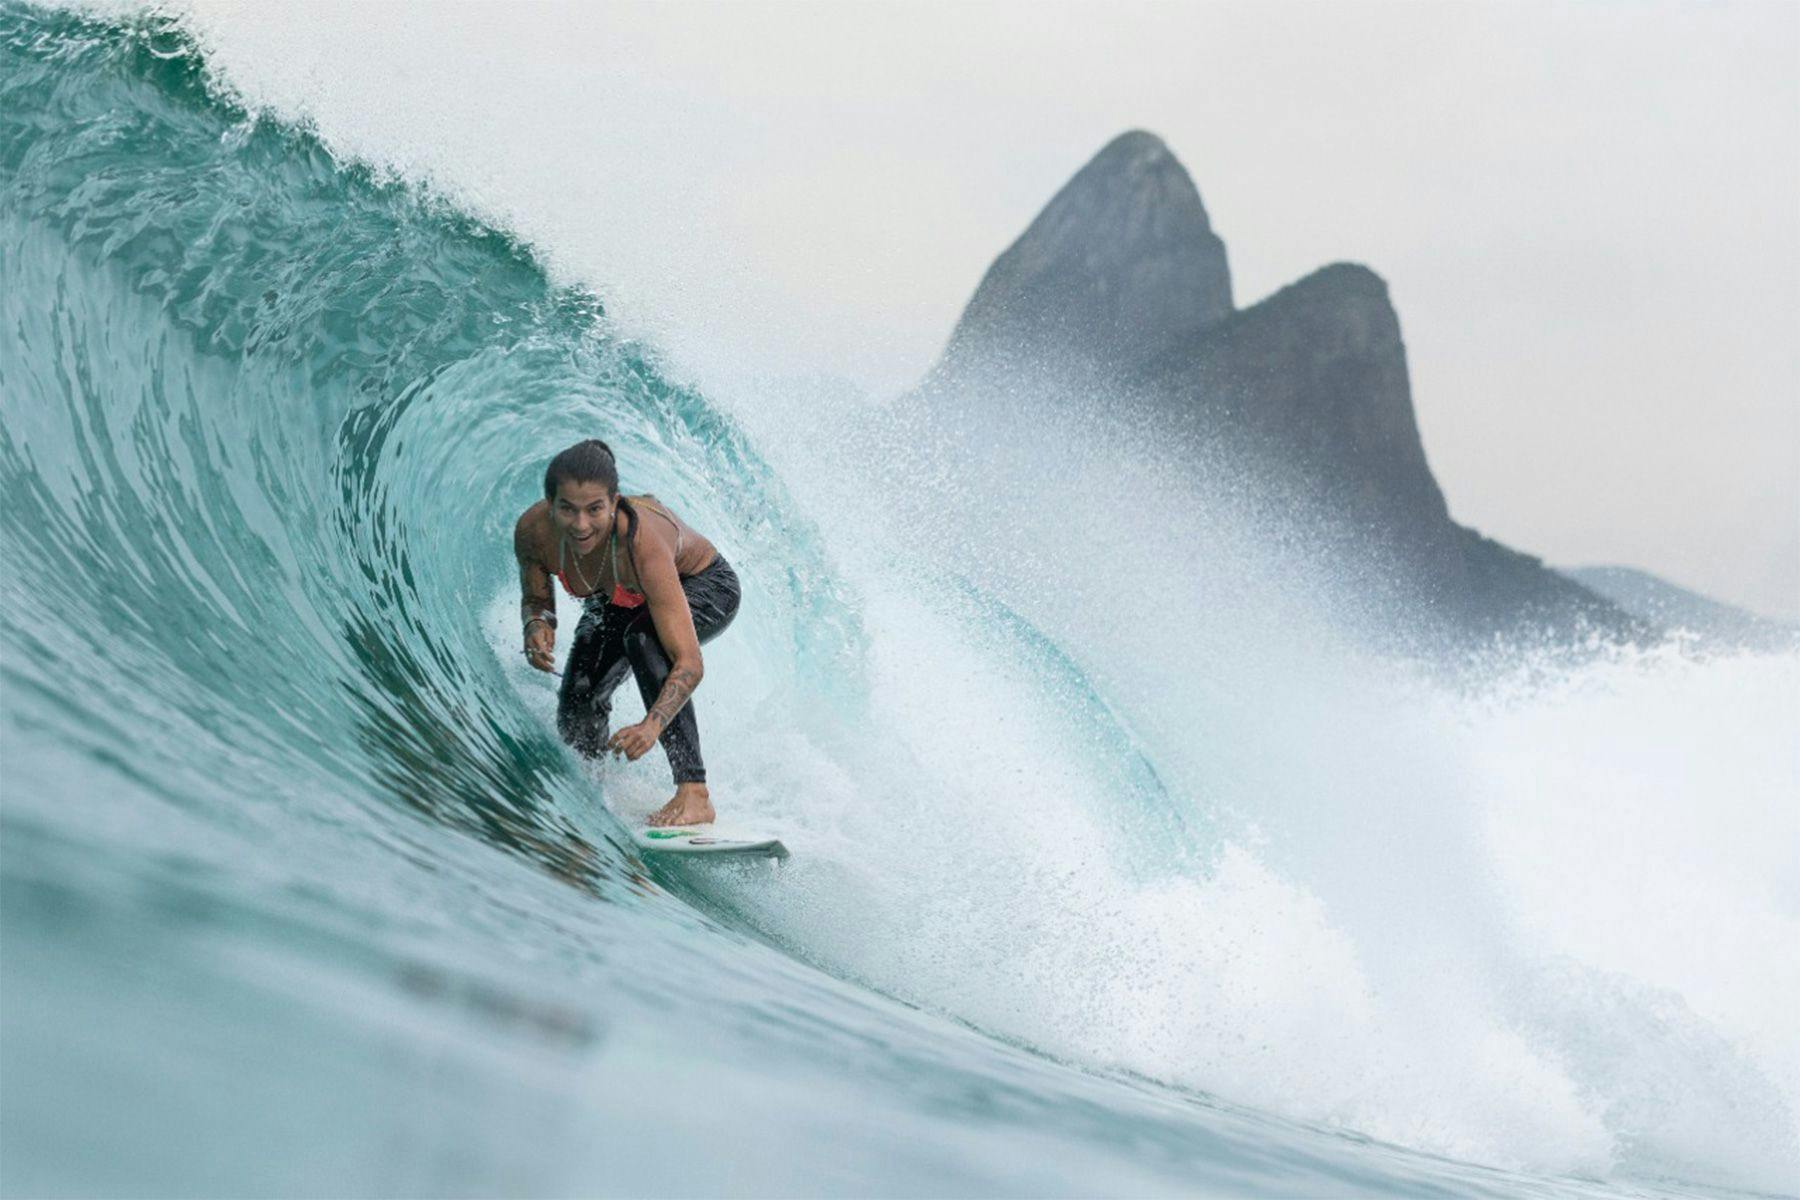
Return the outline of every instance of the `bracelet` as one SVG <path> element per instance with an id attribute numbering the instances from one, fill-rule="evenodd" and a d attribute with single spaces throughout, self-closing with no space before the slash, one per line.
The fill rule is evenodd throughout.
<path id="1" fill-rule="evenodd" d="M 522 635 L 527 636 L 532 625 L 536 623 L 543 623 L 554 632 L 556 628 L 556 622 L 553 616 L 547 616 L 542 613 L 528 618 L 523 626 Z"/>

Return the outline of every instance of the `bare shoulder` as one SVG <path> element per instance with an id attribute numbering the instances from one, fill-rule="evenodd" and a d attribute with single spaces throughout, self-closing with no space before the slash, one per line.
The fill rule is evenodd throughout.
<path id="1" fill-rule="evenodd" d="M 516 523 L 514 533 L 515 554 L 521 561 L 546 560 L 546 549 L 553 536 L 552 523 L 547 500 L 539 500 L 525 510 Z"/>
<path id="2" fill-rule="evenodd" d="M 667 551 L 672 558 L 675 543 L 667 521 L 652 518 L 652 512 L 641 505 L 634 505 L 637 517 L 634 547 L 641 553 L 647 550 L 652 553 Z M 621 512 L 615 516 L 617 531 L 622 538 L 631 536 L 626 516 Z M 647 500 L 666 513 L 666 507 L 651 494 L 630 498 L 634 500 Z"/>

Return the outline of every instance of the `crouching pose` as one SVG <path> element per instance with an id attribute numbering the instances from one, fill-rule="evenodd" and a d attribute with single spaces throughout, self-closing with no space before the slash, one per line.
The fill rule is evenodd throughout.
<path id="1" fill-rule="evenodd" d="M 520 572 L 525 652 L 533 667 L 553 672 L 556 620 L 551 575 L 584 604 L 562 678 L 557 719 L 559 733 L 578 753 L 591 758 L 611 750 L 635 761 L 660 739 L 674 776 L 675 796 L 650 818 L 652 825 L 684 825 L 714 820 L 691 696 L 704 675 L 700 646 L 725 629 L 737 613 L 741 591 L 733 569 L 713 545 L 652 496 L 619 496 L 617 465 L 607 444 L 588 439 L 560 453 L 549 463 L 544 482 L 545 499 L 530 506 L 516 524 L 514 546 Z M 611 697 L 629 668 L 647 709 L 644 720 L 610 734 Z"/>

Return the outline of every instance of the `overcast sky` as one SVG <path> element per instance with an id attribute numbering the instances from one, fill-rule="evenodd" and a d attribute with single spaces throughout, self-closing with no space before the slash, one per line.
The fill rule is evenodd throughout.
<path id="1" fill-rule="evenodd" d="M 1458 519 L 1557 564 L 1629 563 L 1763 612 L 1800 616 L 1800 3 L 1029 5 L 644 5 L 246 4 L 193 0 L 197 25 L 232 78 L 253 98 L 312 117 L 337 145 L 426 173 L 543 246 L 559 271 L 595 284 L 620 318 L 653 336 L 703 381 L 740 389 L 750 377 L 840 377 L 879 397 L 902 390 L 929 366 L 986 266 L 1104 141 L 1131 126 L 1158 132 L 1190 171 L 1228 252 L 1240 307 L 1334 260 L 1364 262 L 1387 280 L 1403 326 L 1426 451 Z"/>

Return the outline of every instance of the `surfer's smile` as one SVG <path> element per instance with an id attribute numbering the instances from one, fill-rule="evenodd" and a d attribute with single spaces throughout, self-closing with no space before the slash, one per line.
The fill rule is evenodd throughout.
<path id="1" fill-rule="evenodd" d="M 560 485 L 552 504 L 552 517 L 577 554 L 585 555 L 597 548 L 605 533 L 612 526 L 615 498 L 610 489 L 594 482 L 574 482 Z"/>

